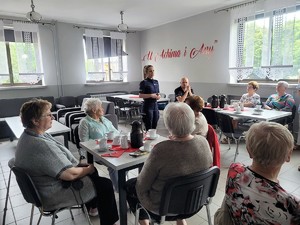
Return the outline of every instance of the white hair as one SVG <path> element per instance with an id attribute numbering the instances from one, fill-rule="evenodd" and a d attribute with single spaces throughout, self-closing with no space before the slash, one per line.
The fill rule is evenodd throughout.
<path id="1" fill-rule="evenodd" d="M 284 81 L 279 81 L 277 84 L 277 86 L 281 86 L 285 87 L 286 90 L 289 86 L 288 82 Z"/>
<path id="2" fill-rule="evenodd" d="M 93 111 L 94 110 L 98 107 L 96 106 L 100 106 L 101 108 L 102 102 L 99 98 L 91 98 L 89 99 L 85 102 L 85 112 L 89 115 L 91 115 Z"/>
<path id="3" fill-rule="evenodd" d="M 165 125 L 171 134 L 180 137 L 185 136 L 190 134 L 194 131 L 195 127 L 195 115 L 192 109 L 185 103 L 169 103 L 164 110 L 163 116 Z"/>

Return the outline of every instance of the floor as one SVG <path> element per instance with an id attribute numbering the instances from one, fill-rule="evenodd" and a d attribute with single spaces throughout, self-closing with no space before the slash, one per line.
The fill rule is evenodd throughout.
<path id="1" fill-rule="evenodd" d="M 24 200 L 13 175 L 12 179 L 6 220 L 5 224 L 18 225 L 29 224 L 29 220 L 31 205 Z M 0 217 L 2 222 L 7 186 L 9 174 L 8 162 L 14 155 L 16 147 L 17 141 L 10 142 L 9 140 L 0 142 Z M 294 151 L 292 157 L 291 162 L 284 164 L 281 171 L 279 179 L 283 187 L 289 192 L 299 197 L 300 199 L 300 173 L 297 169 L 300 164 L 300 151 Z M 220 206 L 224 196 L 224 191 L 226 182 L 227 170 L 233 159 L 235 150 L 235 144 L 231 144 L 231 150 L 228 150 L 228 144 L 221 144 L 221 173 L 216 194 L 212 201 L 211 208 L 210 207 L 212 216 Z M 56 224 L 88 224 L 86 219 L 81 210 L 73 210 L 75 221 L 71 220 L 69 211 L 64 211 L 58 214 L 58 218 L 56 220 Z M 208 224 L 207 219 L 206 210 L 203 208 L 198 214 L 187 220 L 189 225 L 204 225 Z M 244 142 L 239 147 L 240 153 L 237 158 L 238 161 L 248 165 L 252 162 L 251 161 L 246 151 Z M 166 136 L 167 132 L 164 127 L 161 119 L 158 128 L 158 134 Z M 108 170 L 103 166 L 96 165 L 101 175 L 108 177 Z M 130 125 L 120 124 L 119 129 L 125 132 L 130 132 Z M 134 224 L 134 215 L 128 212 L 128 224 Z M 50 224 L 50 218 L 46 217 L 42 217 L 41 224 Z M 77 155 L 76 147 L 70 142 L 70 148 L 73 153 Z M 37 221 L 39 214 L 37 209 L 35 209 L 34 224 Z M 99 220 L 98 217 L 91 218 L 93 224 L 99 224 Z M 131 171 L 128 177 L 134 177 L 137 175 L 137 171 Z M 118 201 L 118 195 L 116 192 L 116 198 Z M 56 138 L 62 140 L 61 136 Z M 166 224 L 171 224 L 171 222 L 166 222 Z M 173 221 L 172 224 L 176 224 Z"/>

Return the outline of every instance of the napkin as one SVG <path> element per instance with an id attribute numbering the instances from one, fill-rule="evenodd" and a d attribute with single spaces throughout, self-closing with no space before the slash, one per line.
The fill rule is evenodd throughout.
<path id="1" fill-rule="evenodd" d="M 122 150 L 124 151 L 115 151 L 111 153 L 107 153 L 100 155 L 103 157 L 113 157 L 118 158 L 126 151 Z"/>
<path id="2" fill-rule="evenodd" d="M 110 150 L 113 151 L 119 151 L 130 152 L 134 152 L 138 149 L 136 148 L 132 148 L 130 144 L 128 144 L 129 148 L 127 149 L 122 149 L 121 146 L 114 146 L 114 144 Z"/>

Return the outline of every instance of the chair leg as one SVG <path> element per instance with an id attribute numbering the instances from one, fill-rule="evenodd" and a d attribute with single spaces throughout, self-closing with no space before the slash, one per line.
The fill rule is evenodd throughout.
<path id="1" fill-rule="evenodd" d="M 34 208 L 35 207 L 32 203 L 31 213 L 30 220 L 30 225 L 32 225 L 33 220 Z M 40 221 L 39 219 L 38 223 L 38 225 Z"/>
<path id="2" fill-rule="evenodd" d="M 83 207 L 82 205 L 84 213 L 88 221 L 89 225 L 93 225 L 90 219 L 87 209 L 85 204 L 83 204 Z"/>
<path id="3" fill-rule="evenodd" d="M 42 212 L 40 212 L 40 215 L 38 220 L 37 225 L 39 225 L 40 222 L 42 217 Z"/>
<path id="4" fill-rule="evenodd" d="M 5 225 L 5 221 L 6 217 L 7 207 L 9 195 L 10 185 L 11 180 L 11 176 L 12 170 L 10 170 L 8 182 L 8 185 L 7 190 L 5 203 L 3 216 L 3 220 L 2 225 Z"/>
<path id="5" fill-rule="evenodd" d="M 236 139 L 236 149 L 234 159 L 233 163 L 234 162 L 235 162 L 238 154 L 239 154 L 238 148 L 239 148 L 240 137 L 237 141 Z"/>
<path id="6" fill-rule="evenodd" d="M 140 209 L 138 205 L 137 204 L 136 210 L 135 221 L 135 225 L 139 225 L 139 219 Z"/>
<path id="7" fill-rule="evenodd" d="M 74 221 L 74 218 L 71 208 L 69 208 L 70 213 L 72 221 L 73 219 Z"/>
<path id="8" fill-rule="evenodd" d="M 206 206 L 207 215 L 208 223 L 210 225 L 212 225 L 211 218 L 210 210 L 209 205 L 208 203 Z"/>

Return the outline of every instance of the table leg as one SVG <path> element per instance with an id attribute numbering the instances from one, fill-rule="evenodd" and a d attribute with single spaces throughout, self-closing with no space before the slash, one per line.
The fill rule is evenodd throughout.
<path id="1" fill-rule="evenodd" d="M 118 173 L 118 177 L 119 195 L 119 203 L 120 221 L 120 225 L 127 225 L 127 211 L 126 194 L 125 186 L 126 180 L 126 170 L 119 170 Z"/>
<path id="2" fill-rule="evenodd" d="M 94 163 L 94 159 L 92 154 L 87 151 L 87 163 L 89 164 L 93 164 Z"/>

